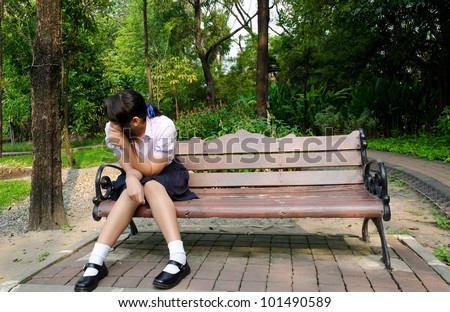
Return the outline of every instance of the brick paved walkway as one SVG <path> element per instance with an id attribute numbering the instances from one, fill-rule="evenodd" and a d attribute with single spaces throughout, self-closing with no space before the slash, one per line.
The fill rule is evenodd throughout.
<path id="1" fill-rule="evenodd" d="M 372 242 L 367 243 L 354 236 L 332 236 L 294 233 L 290 234 L 271 234 L 215 233 L 211 231 L 200 230 L 193 232 L 183 232 L 183 238 L 192 272 L 173 291 L 253 291 L 270 292 L 275 291 L 392 292 L 450 292 L 450 267 L 440 262 L 410 236 L 387 236 L 390 250 L 393 271 L 387 271 L 381 261 L 380 244 L 377 235 L 373 235 Z M 132 236 L 124 234 L 108 257 L 107 264 L 110 270 L 109 276 L 102 280 L 97 291 L 156 291 L 152 285 L 153 278 L 162 270 L 167 261 L 167 247 L 160 233 L 151 231 Z M 84 241 L 55 257 L 51 257 L 35 268 L 0 287 L 0 291 L 73 291 L 73 286 L 82 273 L 81 268 L 87 260 L 96 237 L 91 237 L 89 241 Z M 372 151 L 368 151 L 368 157 L 382 159 L 388 166 L 403 169 L 445 196 L 450 197 L 450 164 L 428 161 L 402 155 Z"/>
<path id="2" fill-rule="evenodd" d="M 367 243 L 354 236 L 331 236 L 306 234 L 231 234 L 194 232 L 182 234 L 192 272 L 173 291 L 248 291 L 269 292 L 280 291 L 377 292 L 409 292 L 413 291 L 450 292 L 450 268 L 442 264 L 429 254 L 410 236 L 388 236 L 393 270 L 389 271 L 385 269 L 381 259 L 379 240 L 372 236 L 372 242 Z M 157 232 L 144 232 L 134 236 L 124 234 L 108 257 L 107 264 L 111 273 L 99 284 L 97 291 L 158 291 L 152 287 L 153 278 L 161 271 L 167 262 L 166 245 L 161 234 Z M 81 268 L 88 258 L 93 243 L 89 243 L 72 255 L 57 263 L 50 266 L 16 287 L 13 291 L 72 291 L 76 281 L 81 275 Z"/>

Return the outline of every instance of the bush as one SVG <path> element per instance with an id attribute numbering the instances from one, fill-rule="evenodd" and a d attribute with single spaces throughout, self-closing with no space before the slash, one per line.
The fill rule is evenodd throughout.
<path id="1" fill-rule="evenodd" d="M 447 106 L 442 113 L 439 119 L 438 120 L 437 128 L 440 134 L 444 136 L 450 136 L 450 106 Z"/>
<path id="2" fill-rule="evenodd" d="M 344 128 L 344 120 L 339 112 L 341 108 L 350 96 L 350 89 L 346 88 L 337 91 L 329 90 L 326 86 L 322 85 L 317 87 L 311 86 L 306 95 L 293 91 L 286 85 L 274 83 L 270 85 L 269 94 L 269 99 L 270 107 L 276 117 L 286 122 L 290 125 L 300 126 L 310 132 L 322 132 L 323 128 L 331 127 L 338 132 L 342 132 Z M 323 124 L 324 120 L 327 124 Z M 318 122 L 317 118 L 321 119 Z"/>
<path id="3" fill-rule="evenodd" d="M 433 108 L 437 102 L 435 88 L 431 87 L 431 82 L 427 80 L 423 80 L 413 77 L 397 77 L 393 79 L 386 77 L 379 77 L 365 85 L 362 85 L 355 89 L 352 95 L 352 100 L 348 107 L 348 112 L 355 112 L 359 115 L 366 109 L 374 113 L 379 122 L 379 128 L 384 130 L 384 135 L 388 136 L 394 133 L 401 134 L 416 134 L 424 129 L 428 129 L 433 125 L 434 121 L 435 112 Z"/>
<path id="4" fill-rule="evenodd" d="M 301 135 L 296 127 L 291 127 L 272 116 L 268 118 L 258 118 L 256 112 L 255 101 L 239 101 L 234 104 L 223 104 L 201 109 L 194 108 L 194 110 L 190 112 L 180 114 L 180 118 L 175 122 L 178 133 L 178 140 L 188 140 L 193 137 L 198 137 L 205 140 L 219 137 L 223 135 L 236 132 L 241 129 L 256 133 L 260 133 L 269 136 L 278 137 L 282 137 L 291 133 Z"/>
<path id="5" fill-rule="evenodd" d="M 369 110 L 364 110 L 361 115 L 357 116 L 350 114 L 346 117 L 340 112 L 337 112 L 335 108 L 330 106 L 324 110 L 316 114 L 314 124 L 317 128 L 320 134 L 325 134 L 327 129 L 332 129 L 333 134 L 347 134 L 351 132 L 360 128 L 363 128 L 367 136 L 376 130 L 377 120 Z"/>

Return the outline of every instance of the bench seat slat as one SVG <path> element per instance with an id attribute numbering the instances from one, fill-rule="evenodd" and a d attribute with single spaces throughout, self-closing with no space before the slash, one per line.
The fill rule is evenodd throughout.
<path id="1" fill-rule="evenodd" d="M 353 184 L 362 183 L 362 173 L 359 168 L 358 170 L 334 170 L 312 171 L 288 171 L 266 172 L 238 172 L 216 173 L 209 172 L 207 173 L 191 173 L 189 180 L 189 187 L 228 187 L 232 186 L 237 187 L 250 186 L 275 186 L 306 185 Z"/>
<path id="2" fill-rule="evenodd" d="M 304 188 L 304 192 L 287 191 L 276 193 L 274 189 L 260 189 L 259 193 L 249 189 L 239 189 L 234 193 L 199 193 L 199 199 L 179 202 L 175 202 L 178 217 L 185 218 L 205 218 L 209 217 L 238 218 L 248 217 L 257 218 L 284 218 L 307 217 L 364 218 L 379 217 L 383 215 L 383 207 L 378 199 L 361 188 L 357 192 L 344 189 L 339 190 L 334 188 L 336 192 L 327 194 L 313 191 L 309 192 Z M 105 218 L 115 202 L 109 200 L 101 203 L 99 207 L 99 213 Z M 143 205 L 137 209 L 135 216 L 142 217 L 153 217 L 148 205 Z"/>

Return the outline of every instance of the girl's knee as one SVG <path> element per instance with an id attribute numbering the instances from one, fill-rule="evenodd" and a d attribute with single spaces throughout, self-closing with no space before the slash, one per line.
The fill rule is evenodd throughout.
<path id="1" fill-rule="evenodd" d="M 164 187 L 158 182 L 154 180 L 152 180 L 144 184 L 144 191 L 146 195 L 148 194 L 152 194 L 159 193 L 165 191 Z"/>

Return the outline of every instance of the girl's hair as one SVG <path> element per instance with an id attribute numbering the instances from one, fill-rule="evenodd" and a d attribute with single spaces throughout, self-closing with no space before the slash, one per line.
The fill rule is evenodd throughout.
<path id="1" fill-rule="evenodd" d="M 129 128 L 130 123 L 133 117 L 146 118 L 147 114 L 147 105 L 143 96 L 139 93 L 133 90 L 126 89 L 108 98 L 105 103 L 105 111 L 109 121 L 119 124 L 122 129 Z M 161 116 L 161 114 L 156 108 L 152 106 L 156 116 Z"/>

